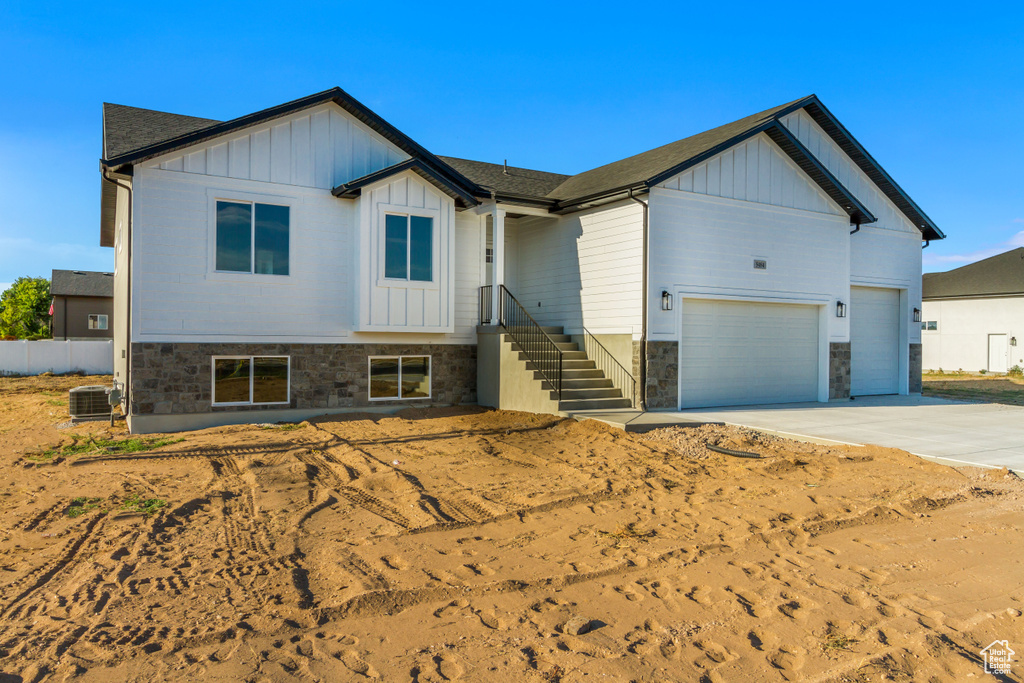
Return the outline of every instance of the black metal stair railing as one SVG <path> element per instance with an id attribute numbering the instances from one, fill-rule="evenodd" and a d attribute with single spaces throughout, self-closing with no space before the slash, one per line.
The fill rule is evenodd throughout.
<path id="1" fill-rule="evenodd" d="M 618 389 L 622 392 L 622 396 L 630 400 L 631 404 L 635 407 L 636 399 L 636 381 L 631 371 L 626 369 L 597 339 L 591 332 L 584 327 L 584 349 L 588 359 L 594 361 L 598 369 L 602 370 L 606 378 L 611 380 L 614 388 Z"/>
<path id="2" fill-rule="evenodd" d="M 562 392 L 563 352 L 552 338 L 503 285 L 499 285 L 499 322 L 536 370 L 539 371 L 560 400 Z"/>
<path id="3" fill-rule="evenodd" d="M 493 307 L 492 298 L 492 287 L 490 284 L 480 287 L 479 314 L 479 321 L 481 325 L 486 325 L 490 324 L 493 316 L 492 311 Z"/>

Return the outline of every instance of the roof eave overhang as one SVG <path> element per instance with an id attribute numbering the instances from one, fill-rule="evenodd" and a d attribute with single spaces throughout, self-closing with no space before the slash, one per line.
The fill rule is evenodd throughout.
<path id="1" fill-rule="evenodd" d="M 101 159 L 101 167 L 117 171 L 125 166 L 134 164 L 215 138 L 230 132 L 283 117 L 296 112 L 326 103 L 332 102 L 365 124 L 380 135 L 414 158 L 429 159 L 431 163 L 444 174 L 458 180 L 463 185 L 475 187 L 470 181 L 346 92 L 338 87 L 228 121 L 216 124 L 193 132 L 107 159 Z"/>
<path id="2" fill-rule="evenodd" d="M 462 208 L 477 206 L 481 203 L 474 195 L 480 191 L 477 187 L 465 187 L 454 178 L 448 177 L 444 171 L 433 166 L 429 161 L 418 158 L 412 158 L 366 175 L 335 187 L 331 193 L 337 198 L 352 199 L 361 195 L 363 188 L 388 179 L 394 176 L 407 171 L 415 173 L 426 180 L 452 198 Z"/>
<path id="3" fill-rule="evenodd" d="M 812 96 L 807 103 L 802 106 L 808 114 L 843 151 L 872 181 L 922 233 L 923 240 L 943 240 L 946 236 L 935 224 L 835 117 L 816 97 Z"/>

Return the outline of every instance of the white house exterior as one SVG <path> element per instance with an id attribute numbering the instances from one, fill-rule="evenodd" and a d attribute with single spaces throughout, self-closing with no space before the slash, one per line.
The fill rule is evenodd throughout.
<path id="1" fill-rule="evenodd" d="M 1024 248 L 1017 249 L 947 272 L 924 275 L 922 316 L 923 368 L 929 370 L 1005 373 L 1014 366 L 1024 367 L 1024 254 Z"/>
<path id="2" fill-rule="evenodd" d="M 115 248 L 115 376 L 125 387 L 125 411 L 133 431 L 165 430 L 241 421 L 289 419 L 336 410 L 389 410 L 408 405 L 467 403 L 552 411 L 637 405 L 649 409 L 844 398 L 853 395 L 920 391 L 920 333 L 912 312 L 921 306 L 921 241 L 944 236 L 813 95 L 616 163 L 570 176 L 433 155 L 342 91 L 334 89 L 224 123 L 105 104 L 101 244 Z"/>

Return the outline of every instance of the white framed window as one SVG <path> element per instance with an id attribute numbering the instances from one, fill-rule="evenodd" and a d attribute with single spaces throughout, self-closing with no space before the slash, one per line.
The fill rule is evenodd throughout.
<path id="1" fill-rule="evenodd" d="M 93 330 L 108 330 L 108 315 L 104 314 L 88 314 L 88 329 Z"/>
<path id="2" fill-rule="evenodd" d="M 214 202 L 214 271 L 224 273 L 243 273 L 265 275 L 289 275 L 290 243 L 290 205 L 235 199 L 218 199 Z"/>
<path id="3" fill-rule="evenodd" d="M 213 356 L 211 360 L 212 366 L 212 404 L 216 406 L 290 404 L 290 356 Z"/>
<path id="4" fill-rule="evenodd" d="M 407 214 L 386 213 L 384 231 L 384 278 L 391 280 L 404 280 L 416 282 L 433 282 L 433 264 L 434 218 L 430 216 Z"/>
<path id="5" fill-rule="evenodd" d="M 924 331 L 937 331 L 937 321 L 927 321 L 921 323 L 922 327 L 920 328 Z"/>
<path id="6" fill-rule="evenodd" d="M 368 357 L 369 401 L 413 399 L 431 399 L 431 371 L 432 357 L 428 355 L 424 356 L 374 356 Z"/>

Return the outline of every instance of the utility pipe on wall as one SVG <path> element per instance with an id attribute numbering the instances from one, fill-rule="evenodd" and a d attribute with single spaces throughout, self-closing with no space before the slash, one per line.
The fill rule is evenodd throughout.
<path id="1" fill-rule="evenodd" d="M 642 330 L 640 344 L 640 410 L 647 411 L 647 345 L 648 323 L 648 300 L 649 296 L 648 269 L 649 254 L 648 241 L 648 217 L 649 205 L 634 196 L 632 188 L 628 192 L 628 198 L 642 206 L 642 286 L 643 290 L 642 301 Z"/>

